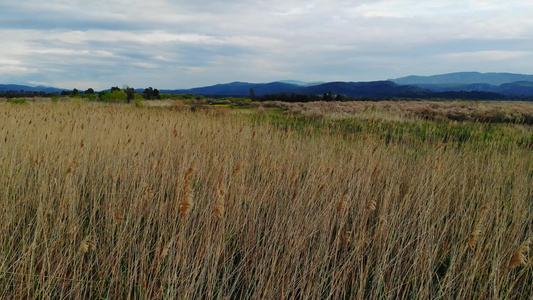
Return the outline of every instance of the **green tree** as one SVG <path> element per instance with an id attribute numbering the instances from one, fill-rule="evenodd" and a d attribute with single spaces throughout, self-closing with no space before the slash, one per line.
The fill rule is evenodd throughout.
<path id="1" fill-rule="evenodd" d="M 129 85 L 124 85 L 123 88 L 123 90 L 126 94 L 127 103 L 130 103 L 130 101 L 135 99 L 135 89 L 131 87 L 127 86 Z"/>
<path id="2" fill-rule="evenodd" d="M 253 88 L 250 88 L 249 97 L 252 101 L 255 101 L 256 100 L 256 96 Z"/>
<path id="3" fill-rule="evenodd" d="M 154 92 L 153 88 L 151 87 L 144 89 L 143 95 L 144 99 L 149 100 L 151 100 L 153 98 Z"/>
<path id="4" fill-rule="evenodd" d="M 125 92 L 127 96 L 127 102 L 130 103 L 130 101 L 135 99 L 135 92 L 134 88 L 130 87 L 128 87 L 125 91 Z"/>

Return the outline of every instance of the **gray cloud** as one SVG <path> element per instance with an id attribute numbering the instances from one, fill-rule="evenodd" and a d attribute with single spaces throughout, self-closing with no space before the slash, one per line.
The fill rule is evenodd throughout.
<path id="1" fill-rule="evenodd" d="M 386 79 L 413 74 L 427 75 L 436 73 L 472 70 L 528 73 L 533 66 L 532 40 L 529 33 L 533 30 L 533 4 L 512 0 L 506 2 L 487 0 L 416 1 L 412 0 L 348 1 L 243 0 L 229 1 L 210 0 L 201 2 L 161 0 L 143 1 L 114 0 L 72 1 L 61 0 L 43 1 L 32 0 L 24 1 L 5 0 L 0 5 L 0 34 L 3 43 L 0 49 L 0 82 L 11 83 L 37 82 L 68 88 L 104 88 L 125 83 L 138 87 L 183 88 L 238 80 L 256 82 L 284 79 L 353 81 Z"/>

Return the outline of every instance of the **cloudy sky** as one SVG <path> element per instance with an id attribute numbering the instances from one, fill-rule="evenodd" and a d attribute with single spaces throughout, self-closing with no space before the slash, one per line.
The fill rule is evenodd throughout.
<path id="1" fill-rule="evenodd" d="M 306 81 L 364 81 L 394 78 L 410 75 L 428 75 L 461 71 L 533 73 L 533 1 L 463 0 L 365 0 L 361 1 L 329 0 L 300 1 L 296 0 L 206 0 L 200 1 L 180 0 L 0 0 L 0 83 L 16 83 L 84 89 L 90 87 L 101 89 L 127 84 L 136 88 L 185 88 L 237 81 L 262 82 L 290 79 Z"/>

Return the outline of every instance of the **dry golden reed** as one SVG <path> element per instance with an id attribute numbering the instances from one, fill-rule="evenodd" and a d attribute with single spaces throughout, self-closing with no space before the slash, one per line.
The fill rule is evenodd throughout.
<path id="1" fill-rule="evenodd" d="M 337 208 L 336 208 L 338 213 L 342 211 L 345 207 L 345 202 L 347 198 L 347 196 L 345 195 L 343 196 L 342 196 L 337 206 Z"/>
<path id="2" fill-rule="evenodd" d="M 161 101 L 150 102 L 144 107 L 86 102 L 76 106 L 66 99 L 53 104 L 34 102 L 21 106 L 0 102 L 0 299 L 142 299 L 325 299 L 529 299 L 533 297 L 530 248 L 532 179 L 533 169 L 533 127 L 516 124 L 492 124 L 442 121 L 432 122 L 406 113 L 407 108 L 450 111 L 455 109 L 492 111 L 492 107 L 518 107 L 533 111 L 533 103 L 490 103 L 385 101 L 381 102 L 273 103 L 285 109 L 319 106 L 323 112 L 353 109 L 349 117 L 315 119 L 281 114 L 269 108 L 262 117 L 234 110 L 220 116 L 207 107 L 191 113 L 180 99 L 180 110 Z"/>
<path id="3" fill-rule="evenodd" d="M 190 179 L 190 177 L 194 170 L 194 164 L 189 167 L 184 176 L 183 198 L 182 199 L 181 203 L 180 212 L 181 217 L 185 216 L 189 213 L 192 208 L 193 204 L 193 194 Z"/>
<path id="4" fill-rule="evenodd" d="M 235 177 L 236 176 L 241 172 L 244 167 L 244 162 L 239 162 L 241 163 L 238 163 L 233 172 L 233 176 Z"/>
<path id="5" fill-rule="evenodd" d="M 222 188 L 222 181 L 220 180 L 218 181 L 217 190 L 217 196 L 214 213 L 215 217 L 222 218 L 224 217 L 224 201 L 225 203 L 224 196 L 224 191 Z"/>
<path id="6" fill-rule="evenodd" d="M 474 229 L 470 235 L 468 243 L 469 248 L 470 247 L 474 247 L 478 239 L 482 232 L 482 230 L 488 209 L 488 205 L 483 205 L 481 208 L 479 213 L 475 224 Z"/>
<path id="7" fill-rule="evenodd" d="M 368 212 L 376 210 L 377 206 L 377 204 L 376 200 L 371 200 L 368 204 L 366 208 L 367 213 Z"/>
<path id="8" fill-rule="evenodd" d="M 90 236 L 86 236 L 82 241 L 79 246 L 78 251 L 82 253 L 86 253 L 92 251 L 96 249 L 96 245 L 95 244 L 92 240 Z"/>
<path id="9" fill-rule="evenodd" d="M 160 258 L 162 258 L 162 259 L 167 257 L 171 248 L 173 243 L 174 243 L 174 239 L 173 238 L 166 244 L 165 245 L 161 251 Z"/>

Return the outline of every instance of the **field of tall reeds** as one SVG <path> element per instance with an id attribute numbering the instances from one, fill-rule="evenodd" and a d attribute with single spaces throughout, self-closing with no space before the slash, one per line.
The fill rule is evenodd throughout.
<path id="1" fill-rule="evenodd" d="M 269 113 L 236 114 L 218 110 L 191 110 L 181 107 L 143 107 L 61 102 L 20 104 L 0 103 L 0 299 L 61 299 L 236 299 L 240 298 L 295 299 L 530 299 L 533 295 L 533 271 L 531 245 L 533 233 L 533 128 L 529 125 L 435 120 L 405 116 L 387 119 L 357 117 L 339 120 Z"/>

